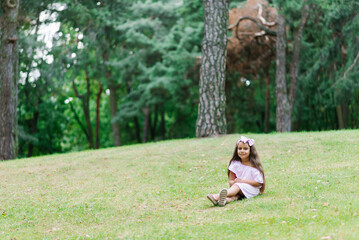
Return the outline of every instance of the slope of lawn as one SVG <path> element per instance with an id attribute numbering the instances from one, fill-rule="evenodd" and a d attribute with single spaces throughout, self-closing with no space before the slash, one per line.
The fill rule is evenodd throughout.
<path id="1" fill-rule="evenodd" d="M 233 202 L 223 207 L 213 207 L 206 197 L 207 193 L 217 193 L 222 187 L 228 187 L 226 169 L 236 141 L 241 135 L 230 135 L 212 138 L 176 140 L 106 149 L 0 162 L 0 239 L 266 239 L 359 239 L 359 130 L 270 134 L 244 134 L 254 139 L 266 173 L 266 193 L 253 199 Z"/>

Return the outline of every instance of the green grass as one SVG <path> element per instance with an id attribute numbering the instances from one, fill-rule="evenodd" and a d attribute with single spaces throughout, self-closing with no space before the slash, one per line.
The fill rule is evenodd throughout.
<path id="1" fill-rule="evenodd" d="M 214 138 L 177 140 L 114 148 L 10 161 L 0 163 L 0 239 L 266 239 L 359 239 L 359 130 L 347 130 L 343 131 L 271 134 L 246 134 L 256 140 L 256 146 L 264 167 L 267 183 L 266 193 L 253 199 L 233 202 L 223 208 L 213 207 L 206 197 L 207 193 L 215 193 L 227 185 L 226 169 L 236 141 L 241 135 L 230 135 Z"/>

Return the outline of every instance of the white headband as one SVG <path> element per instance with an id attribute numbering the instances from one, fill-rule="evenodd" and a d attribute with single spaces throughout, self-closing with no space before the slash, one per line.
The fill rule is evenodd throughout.
<path id="1" fill-rule="evenodd" d="M 246 138 L 248 137 L 241 136 L 241 138 L 237 141 L 237 145 L 239 142 L 248 143 L 249 146 L 253 146 L 254 142 L 254 139 Z"/>

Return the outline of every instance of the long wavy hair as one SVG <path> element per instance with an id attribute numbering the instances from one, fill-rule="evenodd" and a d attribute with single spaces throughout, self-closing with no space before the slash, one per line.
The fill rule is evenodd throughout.
<path id="1" fill-rule="evenodd" d="M 265 177 L 262 164 L 260 160 L 259 156 L 256 149 L 254 145 L 250 146 L 249 145 L 250 149 L 249 160 L 253 166 L 255 168 L 259 170 L 263 177 L 263 184 L 261 188 L 260 189 L 260 193 L 264 193 L 265 187 Z M 238 146 L 239 142 L 237 142 L 234 150 L 233 155 L 229 163 L 228 168 L 233 161 L 238 161 L 242 162 L 242 161 L 238 154 Z M 229 177 L 230 171 L 227 167 L 227 173 Z"/>

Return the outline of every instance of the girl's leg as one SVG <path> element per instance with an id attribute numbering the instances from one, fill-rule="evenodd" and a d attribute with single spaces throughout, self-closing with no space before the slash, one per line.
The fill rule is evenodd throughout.
<path id="1" fill-rule="evenodd" d="M 233 201 L 238 199 L 240 197 L 244 197 L 244 195 L 241 190 L 238 186 L 234 184 L 226 191 L 228 191 L 227 196 L 227 202 Z M 219 199 L 219 194 L 212 194 L 213 198 L 218 201 Z"/>
<path id="2" fill-rule="evenodd" d="M 227 196 L 226 201 L 228 204 L 229 202 L 234 201 L 239 199 L 239 195 L 237 195 L 232 197 L 228 197 Z"/>
<path id="3" fill-rule="evenodd" d="M 233 184 L 228 190 L 227 197 L 233 197 L 239 194 L 239 193 L 242 194 L 244 194 L 240 191 L 242 190 L 235 184 Z"/>
<path id="4" fill-rule="evenodd" d="M 245 197 L 239 186 L 238 186 L 234 184 L 234 185 L 231 186 L 228 190 L 227 197 L 226 199 L 227 203 L 232 201 L 237 200 L 240 198 L 245 198 Z"/>
<path id="5" fill-rule="evenodd" d="M 211 194 L 216 201 L 220 200 L 219 199 L 219 194 Z"/>

